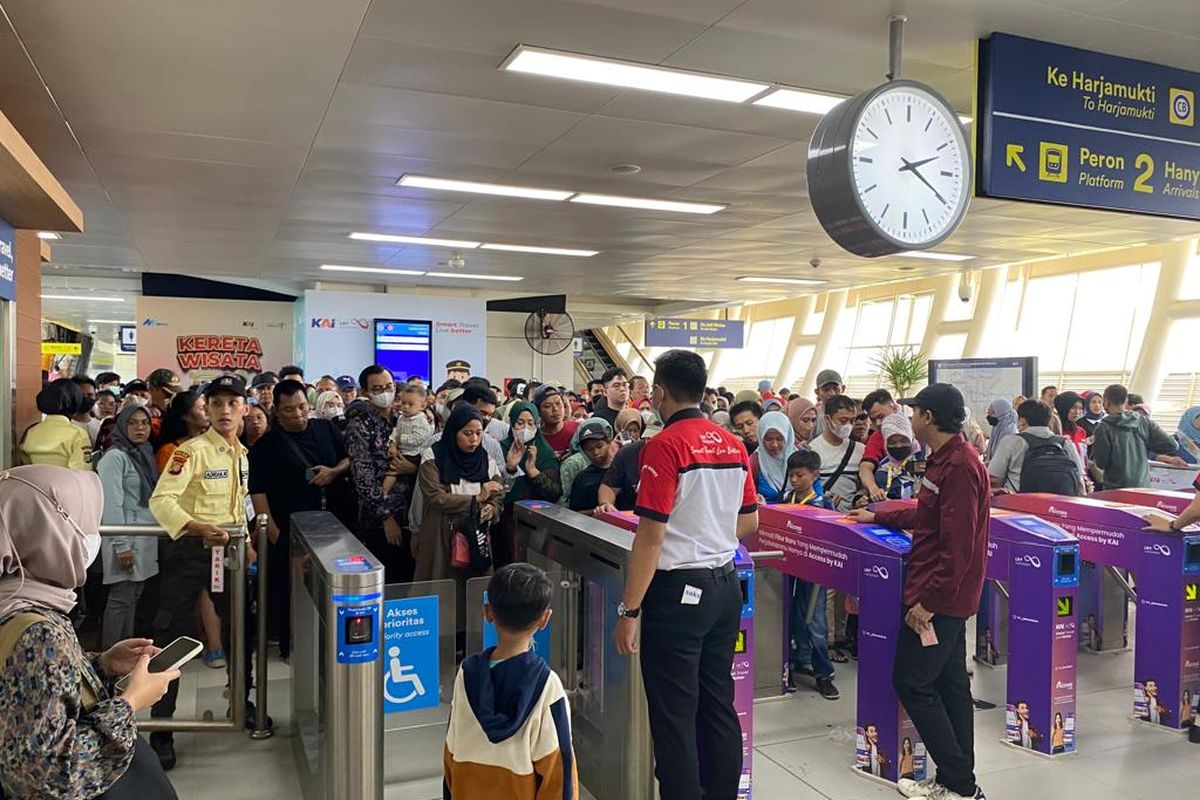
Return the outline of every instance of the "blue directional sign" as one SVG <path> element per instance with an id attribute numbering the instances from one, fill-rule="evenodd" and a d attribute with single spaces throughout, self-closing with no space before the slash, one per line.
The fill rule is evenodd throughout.
<path id="1" fill-rule="evenodd" d="M 645 346 L 650 347 L 688 347 L 716 349 L 741 349 L 744 345 L 744 322 L 737 320 L 714 320 L 679 318 L 656 318 L 645 320 Z"/>
<path id="2" fill-rule="evenodd" d="M 383 637 L 383 689 L 385 714 L 410 711 L 437 706 L 439 702 L 439 620 L 438 595 L 387 600 L 384 604 Z"/>
<path id="3" fill-rule="evenodd" d="M 999 33 L 980 43 L 981 96 L 978 137 L 979 194 L 983 195 L 1200 220 L 1200 127 L 1196 120 L 1195 98 L 1200 92 L 1200 73 Z"/>
<path id="4" fill-rule="evenodd" d="M 0 220 L 0 300 L 15 300 L 15 270 L 13 256 L 13 248 L 14 232 L 12 227 L 5 220 Z"/>

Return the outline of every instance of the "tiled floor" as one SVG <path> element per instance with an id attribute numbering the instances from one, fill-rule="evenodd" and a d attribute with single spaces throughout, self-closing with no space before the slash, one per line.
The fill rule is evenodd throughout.
<path id="1" fill-rule="evenodd" d="M 976 747 L 979 781 L 991 800 L 1096 800 L 1100 799 L 1147 800 L 1195 795 L 1199 746 L 1189 744 L 1185 736 L 1138 723 L 1130 719 L 1132 654 L 1095 656 L 1079 654 L 1078 753 L 1051 760 L 1011 748 L 1000 742 L 1004 719 L 1003 708 L 976 713 Z M 754 798 L 762 800 L 864 800 L 899 797 L 892 788 L 874 783 L 852 771 L 854 669 L 842 667 L 837 678 L 844 699 L 831 703 L 810 692 L 756 705 L 756 747 L 754 769 Z M 287 665 L 274 662 L 270 685 L 271 712 L 279 733 L 262 743 L 240 735 L 178 735 L 179 767 L 170 775 L 182 800 L 294 800 L 300 796 L 287 728 L 289 699 Z M 194 666 L 185 674 L 179 713 L 192 714 L 197 696 L 216 713 L 223 714 L 222 673 Z M 386 800 L 432 800 L 442 795 L 436 765 L 430 765 L 430 778 L 389 786 Z M 976 672 L 975 693 L 979 698 L 1002 702 L 1005 671 L 982 668 Z"/>

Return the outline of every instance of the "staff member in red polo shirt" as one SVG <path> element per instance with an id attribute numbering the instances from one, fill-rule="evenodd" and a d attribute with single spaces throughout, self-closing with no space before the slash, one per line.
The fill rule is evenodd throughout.
<path id="1" fill-rule="evenodd" d="M 988 557 L 989 477 L 981 461 L 961 433 L 966 415 L 964 397 L 953 385 L 938 383 L 923 388 L 915 398 L 900 403 L 914 407 L 913 432 L 930 453 L 915 508 L 875 513 L 866 510 L 850 511 L 852 519 L 912 531 L 912 541 L 903 593 L 905 616 L 899 634 L 893 675 L 894 687 L 938 769 L 937 776 L 920 782 L 901 778 L 897 787 L 906 797 L 934 797 L 940 800 L 985 797 L 974 780 L 973 707 L 966 665 L 965 623 L 978 610 Z"/>
<path id="2" fill-rule="evenodd" d="M 734 435 L 707 420 L 699 408 L 708 378 L 702 357 L 685 350 L 670 350 L 657 359 L 650 403 L 665 422 L 664 430 L 646 443 L 641 456 L 641 477 L 635 511 L 640 516 L 614 638 L 618 652 L 628 655 L 639 651 L 637 631 L 639 620 L 643 629 L 640 656 L 661 799 L 667 800 L 728 800 L 736 798 L 741 770 L 741 729 L 733 706 L 734 688 L 731 671 L 742 600 L 733 560 L 739 540 L 758 528 L 756 496 L 745 448 Z"/>

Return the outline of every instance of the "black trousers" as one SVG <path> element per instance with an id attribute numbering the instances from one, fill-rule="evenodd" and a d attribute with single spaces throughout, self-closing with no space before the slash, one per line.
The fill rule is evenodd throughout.
<path id="1" fill-rule="evenodd" d="M 969 679 L 965 664 L 966 652 L 965 619 L 934 615 L 933 624 L 938 640 L 938 645 L 923 647 L 918 635 L 902 623 L 899 634 L 893 676 L 894 687 L 901 702 L 908 713 L 929 754 L 937 765 L 937 783 L 963 796 L 970 797 L 975 794 L 973 706 Z"/>
<path id="2" fill-rule="evenodd" d="M 732 563 L 720 568 L 657 571 L 642 603 L 640 657 L 661 800 L 733 800 L 736 796 L 742 767 L 742 735 L 733 702 L 734 688 L 731 671 L 743 597 Z M 691 599 L 699 589 L 699 603 L 683 603 L 686 586 Z"/>
<path id="3" fill-rule="evenodd" d="M 269 544 L 268 567 L 267 571 L 268 585 L 268 606 L 266 610 L 268 617 L 268 638 L 274 637 L 279 643 L 280 654 L 283 659 L 289 658 L 291 642 L 291 621 L 290 596 L 291 578 L 290 533 L 286 529 L 281 531 L 278 541 Z M 248 606 L 255 601 L 257 597 L 248 598 Z M 263 609 L 257 609 L 258 613 L 263 613 Z"/>

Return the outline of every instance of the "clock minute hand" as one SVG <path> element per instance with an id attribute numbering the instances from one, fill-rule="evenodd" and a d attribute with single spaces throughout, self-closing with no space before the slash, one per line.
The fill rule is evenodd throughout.
<path id="1" fill-rule="evenodd" d="M 901 158 L 905 165 L 900 171 L 909 171 L 923 183 L 927 187 L 932 191 L 939 201 L 946 205 L 946 202 L 942 195 L 929 182 L 919 171 L 919 163 L 909 163 L 906 159 Z M 920 163 L 929 163 L 927 161 Z"/>
<path id="2" fill-rule="evenodd" d="M 935 156 L 914 162 L 910 162 L 902 157 L 901 158 L 904 165 L 899 171 L 915 171 L 920 167 L 933 161 L 938 159 L 939 157 L 935 155 Z"/>

